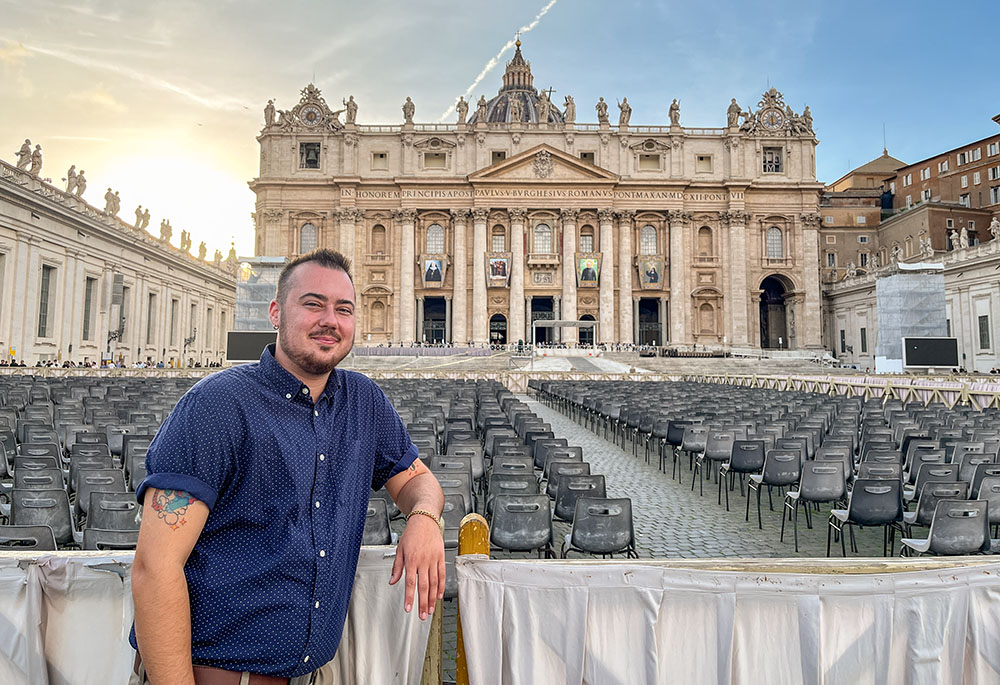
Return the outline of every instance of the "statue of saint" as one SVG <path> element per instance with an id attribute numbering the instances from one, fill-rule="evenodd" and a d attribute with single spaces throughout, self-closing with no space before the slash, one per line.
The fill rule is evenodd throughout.
<path id="1" fill-rule="evenodd" d="M 958 249 L 959 245 L 959 236 L 958 231 L 953 229 L 949 233 L 948 235 L 952 250 Z"/>
<path id="2" fill-rule="evenodd" d="M 134 229 L 139 230 L 141 226 L 143 215 L 143 209 L 140 203 L 135 210 L 135 218 Z"/>
<path id="3" fill-rule="evenodd" d="M 671 126 L 679 126 L 680 112 L 679 100 L 675 98 L 669 108 L 669 115 Z"/>
<path id="4" fill-rule="evenodd" d="M 404 115 L 404 123 L 408 125 L 412 125 L 415 112 L 415 105 L 409 96 L 407 96 L 406 100 L 402 106 L 402 111 Z"/>
<path id="5" fill-rule="evenodd" d="M 609 124 L 608 109 L 608 105 L 601 96 L 595 107 L 597 114 L 599 124 Z"/>
<path id="6" fill-rule="evenodd" d="M 460 125 L 465 125 L 469 107 L 467 103 L 461 95 L 459 100 L 456 104 L 456 110 L 458 118 L 456 122 Z"/>
<path id="7" fill-rule="evenodd" d="M 16 165 L 19 170 L 27 170 L 31 163 L 32 152 L 30 139 L 25 139 L 25 141 L 20 148 L 17 154 L 17 161 Z"/>
<path id="8" fill-rule="evenodd" d="M 204 261 L 206 256 L 207 250 L 206 242 L 202 241 L 199 246 L 198 251 L 198 259 Z"/>
<path id="9" fill-rule="evenodd" d="M 36 144 L 35 149 L 31 156 L 31 163 L 29 173 L 36 176 L 40 174 L 42 167 L 42 154 L 40 145 Z"/>
<path id="10" fill-rule="evenodd" d="M 899 244 L 894 244 L 891 250 L 891 260 L 893 264 L 898 263 L 901 259 L 903 254 L 903 250 Z"/>
<path id="11" fill-rule="evenodd" d="M 576 116 L 575 101 L 571 95 L 566 95 L 564 102 L 564 122 L 568 124 L 574 124 Z"/>
<path id="12" fill-rule="evenodd" d="M 970 247 L 969 234 L 967 228 L 963 226 L 960 233 L 959 242 L 959 246 L 964 249 Z"/>
<path id="13" fill-rule="evenodd" d="M 216 268 L 220 266 L 222 259 L 222 254 L 219 250 L 215 250 L 213 258 L 213 263 Z"/>
<path id="14" fill-rule="evenodd" d="M 113 213 L 116 217 L 119 212 L 121 207 L 119 195 L 119 191 L 115 191 L 113 201 Z"/>
<path id="15" fill-rule="evenodd" d="M 273 104 L 273 99 L 269 99 L 264 109 L 265 128 L 269 128 L 274 125 L 275 119 L 275 108 Z"/>
<path id="16" fill-rule="evenodd" d="M 104 197 L 106 202 L 105 209 L 104 208 L 105 213 L 112 214 L 114 213 L 114 194 L 111 188 L 109 186 Z"/>
<path id="17" fill-rule="evenodd" d="M 846 273 L 847 277 L 853 277 L 857 275 L 857 268 L 854 262 L 850 261 L 847 267 Z"/>
<path id="18" fill-rule="evenodd" d="M 150 214 L 147 206 L 142 216 L 142 221 L 139 229 L 145 229 L 148 227 L 150 219 Z"/>
<path id="19" fill-rule="evenodd" d="M 736 128 L 739 124 L 739 118 L 742 112 L 742 111 L 735 98 L 732 98 L 729 106 L 727 110 L 727 124 L 729 128 Z"/>
<path id="20" fill-rule="evenodd" d="M 751 132 L 754 126 L 755 117 L 752 107 L 748 107 L 748 111 L 740 113 L 744 120 L 740 126 L 740 132 Z"/>
<path id="21" fill-rule="evenodd" d="M 622 102 L 618 105 L 620 110 L 619 127 L 625 127 L 629 125 L 632 109 L 627 101 L 627 97 L 623 97 Z"/>
<path id="22" fill-rule="evenodd" d="M 813 131 L 813 118 L 808 104 L 804 109 L 803 113 L 801 118 L 807 132 L 812 133 Z"/>
<path id="23" fill-rule="evenodd" d="M 1000 238 L 1000 221 L 995 215 L 991 221 L 989 229 L 991 236 L 994 240 Z"/>
<path id="24" fill-rule="evenodd" d="M 74 165 L 72 165 L 67 172 L 67 176 L 64 180 L 67 182 L 66 191 L 68 193 L 72 193 L 75 189 L 77 185 L 77 173 Z"/>
<path id="25" fill-rule="evenodd" d="M 169 242 L 172 236 L 172 228 L 168 220 L 162 219 L 160 227 L 160 239 L 165 242 Z"/>
<path id="26" fill-rule="evenodd" d="M 357 115 L 358 106 L 352 94 L 347 101 L 342 101 L 345 107 L 346 112 L 345 119 L 346 124 L 355 124 Z"/>
<path id="27" fill-rule="evenodd" d="M 182 230 L 180 234 L 180 239 L 179 248 L 183 251 L 188 251 L 189 247 L 189 240 L 187 231 Z"/>
<path id="28" fill-rule="evenodd" d="M 509 115 L 509 121 L 512 123 L 521 123 L 523 119 L 523 105 L 520 98 L 516 94 L 509 96 L 508 102 Z"/>
<path id="29" fill-rule="evenodd" d="M 488 103 L 485 96 L 481 96 L 477 104 L 476 122 L 480 124 L 486 124 L 488 115 L 487 108 Z"/>
<path id="30" fill-rule="evenodd" d="M 278 118 L 277 126 L 280 130 L 287 131 L 292 128 L 292 119 L 290 113 L 284 110 L 277 110 Z"/>
<path id="31" fill-rule="evenodd" d="M 542 90 L 539 96 L 537 108 L 538 110 L 538 124 L 547 124 L 549 121 L 552 105 L 552 104 L 547 91 Z"/>
<path id="32" fill-rule="evenodd" d="M 85 176 L 85 171 L 81 169 L 76 178 L 76 182 L 75 193 L 78 198 L 82 197 L 83 194 L 86 189 L 87 183 Z"/>
<path id="33" fill-rule="evenodd" d="M 234 263 L 237 261 L 237 256 L 235 248 L 234 243 L 231 243 L 231 248 L 228 254 L 226 261 Z"/>

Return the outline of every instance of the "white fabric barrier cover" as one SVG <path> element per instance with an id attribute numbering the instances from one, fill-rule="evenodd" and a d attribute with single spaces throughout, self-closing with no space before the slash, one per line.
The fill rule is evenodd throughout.
<path id="1" fill-rule="evenodd" d="M 842 573 L 744 572 L 669 567 L 669 562 L 549 562 L 499 561 L 468 555 L 457 559 L 457 570 L 463 631 L 471 684 L 516 683 L 586 683 L 590 684 L 691 683 L 921 684 L 1000 683 L 1000 563 L 893 573 L 847 574 Z"/>
<path id="2" fill-rule="evenodd" d="M 70 553 L 49 554 L 39 553 L 1 553 L 0 558 L 0 682 L 4 685 L 103 685 L 128 682 L 135 656 L 127 639 L 132 621 L 131 576 L 132 554 Z M 403 612 L 404 582 L 388 585 L 395 550 L 391 547 L 366 547 L 361 550 L 352 597 L 341 643 L 335 658 L 321 670 L 320 684 L 333 685 L 367 682 L 419 683 L 431 621 L 419 621 L 416 609 L 408 615 Z"/>

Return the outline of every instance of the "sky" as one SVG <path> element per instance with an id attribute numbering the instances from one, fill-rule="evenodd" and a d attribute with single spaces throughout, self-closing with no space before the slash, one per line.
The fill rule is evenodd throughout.
<path id="1" fill-rule="evenodd" d="M 0 158 L 12 163 L 25 137 L 43 146 L 43 176 L 60 183 L 71 163 L 87 172 L 89 202 L 101 208 L 107 186 L 120 191 L 123 218 L 131 222 L 137 203 L 150 210 L 152 230 L 169 217 L 176 244 L 181 230 L 225 254 L 234 240 L 239 255 L 253 254 L 253 195 L 246 184 L 257 175 L 262 109 L 270 97 L 281 110 L 294 107 L 305 84 L 315 82 L 331 107 L 354 94 L 361 124 L 402 123 L 401 102 L 412 96 L 418 123 L 455 120 L 451 106 L 461 93 L 473 101 L 496 93 L 518 29 L 538 87 L 555 88 L 554 102 L 573 94 L 581 123 L 597 121 L 593 105 L 601 96 L 612 103 L 626 95 L 633 108 L 632 125 L 664 125 L 670 100 L 680 99 L 682 126 L 723 127 L 730 98 L 754 107 L 767 87 L 775 86 L 797 112 L 809 104 L 818 138 L 818 180 L 830 182 L 882 153 L 883 140 L 891 155 L 909 163 L 999 132 L 991 118 L 1000 112 L 995 47 L 1000 1 L 968 0 L 947 5 L 921 0 L 883 2 L 784 0 L 766 2 L 605 0 L 506 0 L 502 3 L 437 0 L 302 1 L 215 0 L 152 2 L 141 0 L 0 0 Z"/>

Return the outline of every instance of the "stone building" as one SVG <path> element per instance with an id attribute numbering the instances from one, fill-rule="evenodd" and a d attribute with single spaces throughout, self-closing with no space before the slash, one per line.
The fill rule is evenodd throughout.
<path id="1" fill-rule="evenodd" d="M 134 227 L 117 217 L 117 197 L 108 190 L 106 210 L 101 210 L 82 199 L 82 190 L 66 192 L 21 165 L 16 166 L 0 161 L 0 348 L 0 358 L 24 360 L 29 366 L 40 360 L 87 362 L 108 358 L 128 364 L 144 361 L 184 364 L 222 362 L 234 309 L 236 260 L 234 249 L 225 261 L 218 252 L 212 262 L 171 246 L 164 232 L 159 240 L 145 230 L 150 214 L 137 215 Z M 181 238 L 190 249 L 190 236 L 184 233 Z"/>
<path id="2" fill-rule="evenodd" d="M 808 109 L 797 115 L 773 88 L 746 112 L 732 99 L 723 128 L 684 127 L 676 99 L 660 125 L 632 125 L 630 105 L 623 99 L 614 125 L 603 97 L 595 107 L 597 123 L 578 123 L 577 103 L 568 94 L 557 108 L 551 90 L 537 90 L 519 43 L 495 98 L 457 104 L 456 123 L 415 124 L 416 103 L 407 96 L 401 125 L 358 124 L 358 104 L 351 98 L 333 112 L 315 86 L 306 86 L 298 103 L 283 112 L 269 102 L 260 136 L 260 173 L 250 184 L 256 195 L 256 257 L 292 256 L 322 245 L 338 249 L 353 259 L 358 298 L 357 344 L 429 342 L 504 343 L 528 338 L 533 319 L 596 320 L 599 342 L 726 346 L 738 348 L 817 348 L 821 345 L 818 236 L 820 183 L 816 183 L 816 139 Z M 576 342 L 577 331 L 538 330 L 539 342 Z"/>

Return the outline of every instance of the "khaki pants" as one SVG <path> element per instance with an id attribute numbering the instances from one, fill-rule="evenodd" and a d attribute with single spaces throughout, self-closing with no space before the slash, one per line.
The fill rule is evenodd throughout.
<path id="1" fill-rule="evenodd" d="M 289 680 L 289 685 L 330 685 L 334 682 L 332 672 L 328 664 L 310 674 L 303 675 Z M 128 685 L 148 685 L 149 681 L 146 677 L 144 664 L 140 662 L 136 670 L 135 667 L 130 675 Z M 240 685 L 247 685 L 250 675 L 247 671 L 241 674 Z"/>

